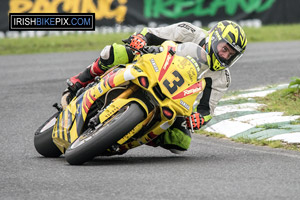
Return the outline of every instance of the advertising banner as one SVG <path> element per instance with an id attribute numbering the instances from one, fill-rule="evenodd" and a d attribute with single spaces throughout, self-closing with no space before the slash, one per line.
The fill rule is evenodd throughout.
<path id="1" fill-rule="evenodd" d="M 251 26 L 251 23 L 268 24 L 275 24 L 296 23 L 300 23 L 300 11 L 299 13 L 300 4 L 300 0 L 2 0 L 0 10 L 0 31 L 5 31 L 9 30 L 9 13 L 95 13 L 95 23 L 96 27 L 121 25 L 126 26 L 134 26 L 138 25 L 151 26 L 158 26 L 164 24 L 170 24 L 181 21 L 186 21 L 194 23 L 200 26 L 208 26 L 212 22 L 228 19 L 243 23 Z"/>

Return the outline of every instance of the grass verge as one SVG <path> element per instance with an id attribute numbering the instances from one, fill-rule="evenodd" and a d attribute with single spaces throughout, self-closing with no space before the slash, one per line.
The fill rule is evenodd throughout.
<path id="1" fill-rule="evenodd" d="M 290 83 L 289 88 L 278 90 L 264 97 L 255 98 L 256 102 L 262 104 L 266 104 L 259 111 L 266 112 L 283 112 L 287 115 L 300 115 L 300 78 L 294 77 L 292 82 Z M 252 138 L 240 137 L 238 138 L 229 138 L 230 140 L 241 143 L 262 146 L 267 146 L 273 148 L 281 148 L 285 149 L 290 150 L 300 151 L 300 144 L 289 144 L 279 140 L 274 140 L 260 139 Z M 218 133 L 209 132 L 204 130 L 200 130 L 196 132 L 202 135 L 215 137 L 220 138 L 226 138 L 226 136 Z M 279 125 L 275 124 L 266 124 L 255 127 L 260 128 L 264 130 L 269 129 L 280 129 Z M 300 125 L 300 118 L 296 120 L 289 123 L 292 125 Z M 243 103 L 243 99 L 239 99 L 238 102 Z M 235 102 L 231 102 L 232 104 Z"/>
<path id="2" fill-rule="evenodd" d="M 89 35 L 85 34 L 81 35 L 75 35 L 55 36 L 27 38 L 10 38 L 0 39 L 0 55 L 15 54 L 25 54 L 40 53 L 61 52 L 84 51 L 94 50 L 98 50 L 102 49 L 107 45 L 112 44 L 116 42 L 121 42 L 121 40 L 129 37 L 130 33 L 122 33 L 118 34 L 93 34 Z"/>
<path id="3" fill-rule="evenodd" d="M 300 24 L 292 24 L 290 25 L 274 25 L 264 26 L 260 28 L 244 28 L 246 34 L 248 39 L 248 42 L 259 42 L 270 41 L 268 42 L 277 41 L 283 41 L 296 40 L 300 40 L 300 33 L 299 35 L 300 28 Z"/>
<path id="4" fill-rule="evenodd" d="M 265 112 L 274 112 L 278 111 L 280 112 L 284 112 L 285 115 L 300 115 L 300 92 L 295 88 L 288 88 L 280 90 L 270 94 L 263 98 L 256 98 L 257 102 L 266 105 L 262 107 L 261 106 L 260 111 Z"/>
<path id="5" fill-rule="evenodd" d="M 35 37 L 33 38 L 8 38 L 0 39 L 0 55 L 15 54 L 47 53 L 52 52 L 64 52 L 77 51 L 98 50 L 102 49 L 106 45 L 111 44 L 115 42 L 120 43 L 122 39 L 126 39 L 132 33 L 121 33 L 117 34 L 79 34 L 60 36 Z M 245 28 L 245 32 L 246 32 L 249 43 L 254 42 L 279 41 L 300 40 L 300 24 L 296 24 L 292 25 L 282 25 L 264 26 L 260 28 Z"/>

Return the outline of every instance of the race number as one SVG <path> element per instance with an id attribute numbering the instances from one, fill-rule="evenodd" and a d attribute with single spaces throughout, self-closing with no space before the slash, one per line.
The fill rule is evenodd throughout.
<path id="1" fill-rule="evenodd" d="M 163 85 L 167 88 L 170 93 L 171 94 L 175 93 L 177 91 L 178 87 L 182 86 L 184 82 L 184 80 L 180 73 L 177 71 L 172 72 L 172 74 L 173 74 L 175 78 L 171 83 L 168 79 L 164 80 Z"/>

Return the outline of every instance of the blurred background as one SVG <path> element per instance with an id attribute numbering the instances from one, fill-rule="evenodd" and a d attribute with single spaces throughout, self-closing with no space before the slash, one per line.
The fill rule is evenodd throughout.
<path id="1" fill-rule="evenodd" d="M 243 27 L 248 39 L 247 51 L 243 57 L 232 70 L 232 90 L 243 89 L 269 84 L 288 83 L 293 76 L 300 76 L 299 63 L 300 45 L 300 0 L 196 0 L 1 0 L 0 13 L 0 55 L 12 55 L 27 54 L 46 53 L 79 52 L 88 51 L 96 57 L 104 46 L 114 43 L 122 43 L 122 39 L 126 39 L 133 33 L 140 30 L 144 27 L 157 27 L 179 22 L 186 21 L 207 30 L 218 21 L 226 19 L 235 21 Z M 95 13 L 95 31 L 9 31 L 9 13 Z M 86 61 L 82 65 L 76 68 L 73 64 L 74 73 L 81 71 L 82 67 L 87 65 L 92 61 Z"/>
<path id="2" fill-rule="evenodd" d="M 236 65 L 232 71 L 232 90 L 250 88 L 256 86 L 289 82 L 291 77 L 300 75 L 299 65 L 300 43 L 300 0 L 294 0 L 169 0 L 0 0 L 0 55 L 9 55 L 62 52 L 70 52 L 95 51 L 91 54 L 98 56 L 102 48 L 113 43 L 122 43 L 122 39 L 126 39 L 133 33 L 140 30 L 144 27 L 157 27 L 179 22 L 186 21 L 207 30 L 218 21 L 226 19 L 235 21 L 243 27 L 248 39 L 247 51 L 241 60 Z M 9 13 L 95 13 L 95 31 L 9 31 Z M 73 65 L 74 73 L 81 70 L 82 66 L 77 69 Z M 90 61 L 85 61 L 83 66 L 88 65 Z M 245 80 L 249 80 L 243 85 L 239 84 Z"/>
<path id="3" fill-rule="evenodd" d="M 12 33 L 8 32 L 8 13 L 95 13 L 96 23 L 96 32 L 101 32 L 103 33 L 112 31 L 117 32 L 123 32 L 130 31 L 141 26 L 155 27 L 175 23 L 181 21 L 187 21 L 199 26 L 211 27 L 217 21 L 228 19 L 238 22 L 240 25 L 250 27 L 260 27 L 263 25 L 300 23 L 300 14 L 299 10 L 300 4 L 299 0 L 234 0 L 230 1 L 218 0 L 1 0 L 0 17 L 0 26 L 1 36 L 17 36 L 18 32 Z M 41 35 L 50 33 L 38 33 Z"/>
<path id="4" fill-rule="evenodd" d="M 1 0 L 0 15 L 0 38 L 24 38 L 50 36 L 79 35 L 87 35 L 119 33 L 131 33 L 140 30 L 143 26 L 152 27 L 156 27 L 183 21 L 188 21 L 199 27 L 209 28 L 217 21 L 228 19 L 235 21 L 245 28 L 250 42 L 253 41 L 270 41 L 300 39 L 298 22 L 300 24 L 300 1 L 296 0 L 234 0 L 230 1 L 218 0 Z M 96 25 L 95 31 L 9 31 L 8 17 L 8 13 L 95 13 Z M 72 50 L 77 50 L 78 42 L 90 43 L 87 41 L 97 41 L 97 37 L 88 39 L 81 36 L 77 42 L 78 38 L 72 40 L 72 38 L 67 39 L 63 38 L 62 41 L 51 41 L 49 47 L 55 50 L 45 50 L 51 51 L 57 50 L 56 43 L 59 47 L 59 51 Z M 9 47 L 4 44 L 1 49 L 1 54 L 18 53 L 14 51 L 9 53 Z M 97 47 L 90 45 L 80 45 L 82 50 L 89 49 L 99 49 L 99 43 Z M 39 48 L 39 43 L 33 42 L 35 48 L 31 51 L 38 52 L 45 51 Z M 44 49 L 48 42 L 43 41 L 42 41 Z M 25 49 L 28 54 L 28 48 L 20 46 Z M 285 26 L 293 24 L 292 28 Z M 119 36 L 124 38 L 124 35 Z"/>

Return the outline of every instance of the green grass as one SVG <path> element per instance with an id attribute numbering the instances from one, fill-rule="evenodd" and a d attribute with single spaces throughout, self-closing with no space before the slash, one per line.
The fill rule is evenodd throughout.
<path id="1" fill-rule="evenodd" d="M 278 90 L 270 94 L 265 97 L 255 98 L 256 102 L 263 104 L 266 105 L 259 110 L 265 112 L 283 112 L 287 115 L 300 115 L 300 78 L 293 77 L 289 88 Z M 238 138 L 228 138 L 231 140 L 237 142 L 246 144 L 250 144 L 260 146 L 267 146 L 273 148 L 281 148 L 291 150 L 300 151 L 300 144 L 289 144 L 278 140 L 274 141 L 273 140 L 250 138 L 240 137 Z M 258 131 L 270 129 L 282 129 L 279 125 L 275 124 L 264 124 L 255 127 L 262 129 Z M 196 132 L 202 135 L 215 137 L 220 138 L 226 138 L 226 136 L 217 133 L 213 133 L 202 130 Z M 300 125 L 300 118 L 289 123 L 292 125 Z M 230 102 L 231 104 L 238 103 L 242 103 L 250 100 L 244 99 L 238 99 L 237 102 Z M 238 95 L 234 91 L 231 95 Z"/>
<path id="2" fill-rule="evenodd" d="M 235 138 L 228 138 L 224 135 L 218 133 L 210 132 L 202 130 L 199 130 L 195 132 L 197 133 L 209 137 L 214 137 L 223 139 L 226 138 L 232 141 L 245 144 L 249 144 L 259 146 L 267 146 L 271 148 L 280 148 L 289 150 L 300 151 L 300 147 L 299 144 L 291 144 L 285 143 L 279 140 L 270 140 L 270 141 L 266 139 L 247 138 L 243 137 Z"/>
<path id="3" fill-rule="evenodd" d="M 219 138 L 226 138 L 226 136 L 225 135 L 213 132 L 209 132 L 202 129 L 198 130 L 197 130 L 194 132 L 202 135 L 214 137 Z"/>
<path id="4" fill-rule="evenodd" d="M 106 45 L 114 43 L 122 43 L 121 40 L 127 38 L 131 33 L 121 33 L 119 34 L 100 34 L 78 35 L 55 36 L 28 38 L 8 38 L 0 39 L 0 55 L 13 54 L 26 54 L 37 53 L 60 52 L 81 51 L 96 50 L 100 50 Z M 249 43 L 254 42 L 279 41 L 296 40 L 300 40 L 300 24 L 296 24 L 294 25 L 282 25 L 264 26 L 260 28 L 245 28 Z"/>
<path id="5" fill-rule="evenodd" d="M 95 50 L 99 50 L 103 48 L 107 45 L 117 42 L 117 43 L 121 43 L 121 40 L 129 37 L 130 33 L 124 33 L 120 34 L 96 34 L 86 35 L 88 34 L 80 35 L 75 35 L 55 36 L 27 38 L 10 38 L 0 39 L 0 55 L 13 54 L 25 54 L 38 53 L 61 52 L 82 51 Z"/>
<path id="6" fill-rule="evenodd" d="M 264 104 L 267 106 L 262 107 L 260 110 L 264 112 L 274 112 L 278 111 L 283 112 L 287 115 L 300 115 L 300 93 L 296 91 L 298 90 L 295 88 L 288 88 L 280 90 L 270 94 L 263 98 L 255 98 L 258 103 Z"/>
<path id="7" fill-rule="evenodd" d="M 246 33 L 249 42 L 260 42 L 271 41 L 269 42 L 276 41 L 281 41 L 296 40 L 300 40 L 300 33 L 299 35 L 300 28 L 300 24 L 293 24 L 291 25 L 276 25 L 264 26 L 261 28 L 246 28 L 244 29 Z"/>
<path id="8" fill-rule="evenodd" d="M 233 141 L 242 143 L 246 144 L 250 144 L 258 146 L 267 146 L 273 148 L 280 148 L 289 150 L 300 151 L 299 145 L 297 144 L 290 144 L 284 143 L 278 140 L 272 141 L 274 140 L 269 141 L 265 139 L 262 140 L 250 138 L 238 138 L 236 139 L 232 139 Z"/>

